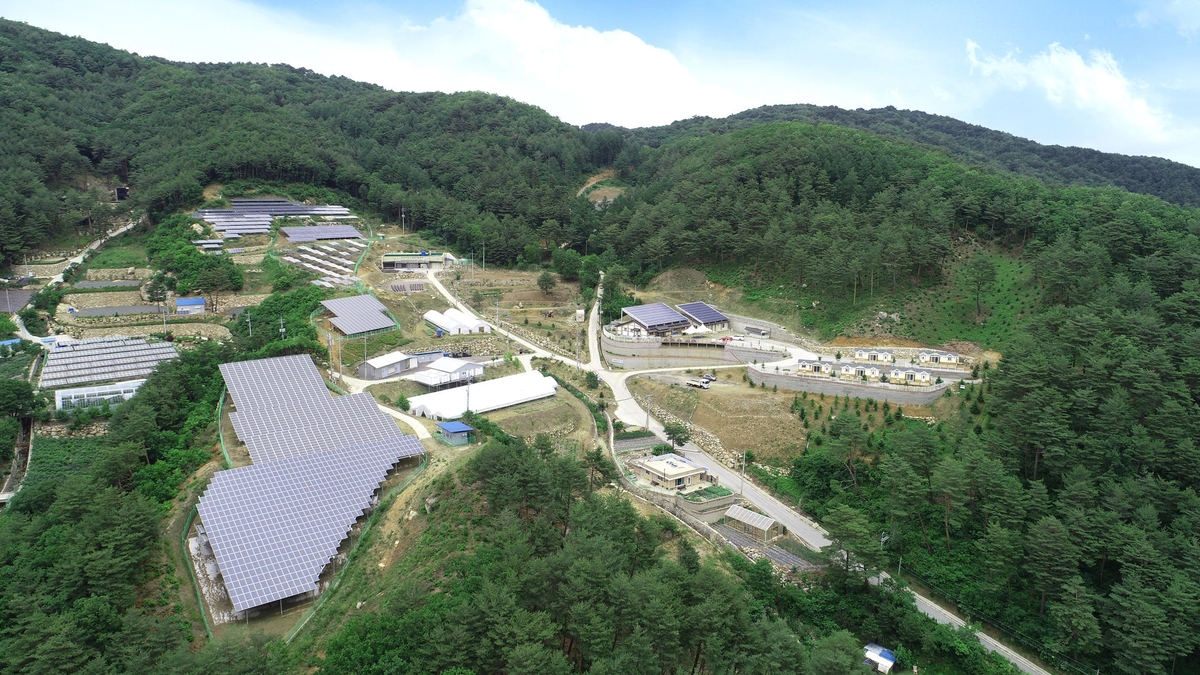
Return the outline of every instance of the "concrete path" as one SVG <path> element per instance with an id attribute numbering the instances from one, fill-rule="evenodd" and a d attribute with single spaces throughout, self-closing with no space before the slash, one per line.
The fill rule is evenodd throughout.
<path id="1" fill-rule="evenodd" d="M 420 439 L 429 439 L 433 437 L 428 430 L 417 419 L 413 417 L 381 404 L 377 404 L 377 407 L 383 412 L 402 422 L 411 428 L 414 434 Z"/>

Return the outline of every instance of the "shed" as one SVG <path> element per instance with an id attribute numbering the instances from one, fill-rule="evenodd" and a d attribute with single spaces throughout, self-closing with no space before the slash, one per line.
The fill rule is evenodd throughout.
<path id="1" fill-rule="evenodd" d="M 491 333 L 491 327 L 483 321 L 460 310 L 452 307 L 443 312 L 443 315 L 465 327 L 469 333 Z"/>
<path id="2" fill-rule="evenodd" d="M 470 328 L 442 313 L 435 310 L 429 310 L 423 315 L 423 319 L 429 324 L 439 331 L 440 334 L 451 335 L 465 334 L 471 332 Z"/>
<path id="3" fill-rule="evenodd" d="M 417 358 L 401 352 L 391 352 L 368 360 L 359 365 L 359 378 L 373 380 L 383 379 L 411 369 L 417 366 Z"/>
<path id="4" fill-rule="evenodd" d="M 449 445 L 454 446 L 467 445 L 470 441 L 470 433 L 476 430 L 460 421 L 449 421 L 437 423 L 439 438 Z"/>
<path id="5" fill-rule="evenodd" d="M 764 515 L 749 510 L 738 505 L 733 505 L 725 514 L 727 524 L 735 528 L 739 528 L 744 532 L 764 542 L 768 541 L 782 534 L 783 530 L 782 526 L 774 520 Z"/>
<path id="6" fill-rule="evenodd" d="M 870 667 L 875 671 L 882 673 L 890 673 L 895 664 L 896 658 L 894 652 L 872 642 L 867 644 L 864 648 L 865 659 L 862 663 Z"/>
<path id="7" fill-rule="evenodd" d="M 182 297 L 176 299 L 176 314 L 181 315 L 196 315 L 205 314 L 206 310 L 206 303 L 204 298 L 190 298 Z"/>
<path id="8" fill-rule="evenodd" d="M 476 380 L 483 376 L 484 368 L 481 364 L 449 357 L 442 357 L 429 364 L 426 370 L 414 374 L 411 379 L 432 388 L 455 383 Z"/>

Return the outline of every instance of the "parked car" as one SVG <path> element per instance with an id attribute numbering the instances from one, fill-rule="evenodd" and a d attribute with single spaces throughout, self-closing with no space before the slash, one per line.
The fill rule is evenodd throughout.
<path id="1" fill-rule="evenodd" d="M 704 374 L 701 378 L 702 380 L 710 382 L 717 380 L 716 376 L 712 374 Z"/>

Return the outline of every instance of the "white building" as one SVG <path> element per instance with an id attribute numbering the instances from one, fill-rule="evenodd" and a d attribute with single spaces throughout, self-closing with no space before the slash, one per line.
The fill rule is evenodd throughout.
<path id="1" fill-rule="evenodd" d="M 484 413 L 555 395 L 558 384 L 555 380 L 536 371 L 529 371 L 514 375 L 412 397 L 410 401 L 412 414 L 433 419 L 454 419 L 462 416 L 468 409 L 475 413 Z"/>
<path id="2" fill-rule="evenodd" d="M 491 327 L 483 321 L 460 310 L 452 307 L 443 312 L 443 315 L 465 327 L 468 333 L 491 333 Z"/>
<path id="3" fill-rule="evenodd" d="M 401 352 L 391 352 L 368 360 L 359 365 L 359 375 L 360 379 L 377 380 L 394 376 L 417 366 L 418 362 L 417 358 Z"/>
<path id="4" fill-rule="evenodd" d="M 441 357 L 428 365 L 427 369 L 414 374 L 408 378 L 430 387 L 439 387 L 458 382 L 477 380 L 483 377 L 484 368 L 481 364 L 450 357 Z"/>
<path id="5" fill-rule="evenodd" d="M 443 335 L 455 335 L 466 334 L 471 332 L 469 328 L 458 321 L 441 312 L 434 310 L 429 310 L 423 316 L 424 320 L 435 328 L 441 331 Z"/>
<path id="6" fill-rule="evenodd" d="M 960 362 L 958 353 L 936 350 L 920 350 L 918 353 L 918 360 L 920 365 L 928 367 L 948 366 L 957 367 Z"/>
<path id="7" fill-rule="evenodd" d="M 66 389 L 54 391 L 56 410 L 69 410 L 78 408 L 101 407 L 104 401 L 108 402 L 111 406 L 129 400 L 146 380 L 140 379 L 104 385 Z"/>
<path id="8" fill-rule="evenodd" d="M 896 384 L 925 385 L 933 384 L 933 376 L 931 371 L 924 369 L 898 366 L 892 368 L 888 375 L 890 382 Z"/>
<path id="9" fill-rule="evenodd" d="M 889 364 L 894 361 L 894 352 L 891 350 L 864 348 L 855 348 L 854 358 L 856 361 L 871 362 L 875 362 Z"/>

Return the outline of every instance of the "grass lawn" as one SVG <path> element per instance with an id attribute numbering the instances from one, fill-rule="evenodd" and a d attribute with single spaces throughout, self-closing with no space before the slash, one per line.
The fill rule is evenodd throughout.
<path id="1" fill-rule="evenodd" d="M 132 267 L 144 268 L 148 266 L 146 249 L 145 244 L 132 242 L 124 245 L 107 245 L 89 258 L 85 264 L 88 268 L 101 269 L 120 269 Z"/>

